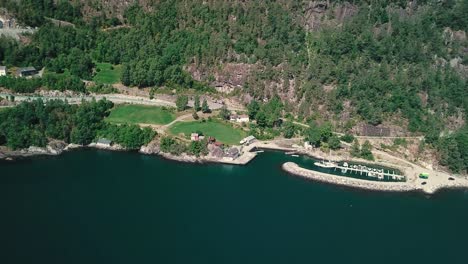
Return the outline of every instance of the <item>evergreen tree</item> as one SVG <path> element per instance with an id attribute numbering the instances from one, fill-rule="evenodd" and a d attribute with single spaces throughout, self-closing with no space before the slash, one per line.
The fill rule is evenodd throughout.
<path id="1" fill-rule="evenodd" d="M 322 136 L 322 134 L 320 128 L 315 122 L 311 122 L 309 125 L 309 127 L 306 131 L 306 140 L 312 145 L 316 147 L 319 147 L 321 142 Z"/>
<path id="2" fill-rule="evenodd" d="M 131 80 L 131 74 L 130 69 L 128 65 L 124 65 L 122 72 L 122 74 L 121 78 L 122 84 L 127 86 L 131 85 L 132 81 Z"/>
<path id="3" fill-rule="evenodd" d="M 361 150 L 360 145 L 358 141 L 359 140 L 355 140 L 351 148 L 350 152 L 351 156 L 356 157 L 360 157 L 361 153 Z"/>
<path id="4" fill-rule="evenodd" d="M 192 117 L 196 120 L 200 119 L 199 118 L 199 117 L 197 113 L 198 112 L 193 112 Z"/>
<path id="5" fill-rule="evenodd" d="M 248 111 L 249 118 L 251 119 L 255 119 L 257 114 L 260 109 L 260 105 L 259 104 L 256 100 L 252 100 L 248 105 L 247 107 Z"/>
<path id="6" fill-rule="evenodd" d="M 178 111 L 183 111 L 187 108 L 188 102 L 188 97 L 185 95 L 179 95 L 176 100 L 176 106 Z"/>
<path id="7" fill-rule="evenodd" d="M 336 135 L 332 135 L 329 139 L 328 142 L 330 149 L 335 150 L 336 150 L 341 148 L 341 144 L 340 140 Z"/>
<path id="8" fill-rule="evenodd" d="M 372 151 L 372 146 L 368 140 L 366 140 L 362 146 L 361 150 L 360 157 L 369 160 L 374 160 L 374 158 L 371 149 Z"/>
<path id="9" fill-rule="evenodd" d="M 219 113 L 219 117 L 223 119 L 224 120 L 229 120 L 230 118 L 230 114 L 231 114 L 229 110 L 227 109 L 226 105 L 222 105 L 224 106 L 222 107 Z"/>
<path id="10" fill-rule="evenodd" d="M 194 102 L 194 108 L 195 112 L 197 112 L 201 110 L 200 103 L 200 99 L 199 95 L 195 95 Z"/>
<path id="11" fill-rule="evenodd" d="M 208 104 L 206 98 L 203 100 L 202 107 L 202 112 L 205 113 L 210 113 L 211 111 L 211 109 L 210 109 Z"/>
<path id="12" fill-rule="evenodd" d="M 257 125 L 260 127 L 265 128 L 267 125 L 267 116 L 264 111 L 260 111 L 256 114 L 255 118 L 257 122 Z"/>

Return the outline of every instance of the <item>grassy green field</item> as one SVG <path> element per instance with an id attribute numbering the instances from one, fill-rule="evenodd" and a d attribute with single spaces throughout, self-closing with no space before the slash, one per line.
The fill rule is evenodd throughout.
<path id="1" fill-rule="evenodd" d="M 109 63 L 96 63 L 96 70 L 99 69 L 93 79 L 96 83 L 111 84 L 118 83 L 120 80 L 121 73 L 122 69 L 122 65 L 113 65 Z"/>
<path id="2" fill-rule="evenodd" d="M 186 136 L 190 136 L 190 134 L 197 131 L 201 131 L 205 136 L 214 136 L 217 140 L 226 144 L 230 144 L 232 145 L 239 144 L 239 141 L 247 135 L 244 131 L 232 127 L 228 124 L 218 121 L 209 121 L 205 122 L 195 121 L 193 122 L 178 122 L 171 126 L 169 130 L 171 134 L 177 135 L 182 133 Z"/>
<path id="3" fill-rule="evenodd" d="M 147 106 L 139 105 L 122 105 L 118 106 L 112 110 L 109 116 L 106 120 L 109 122 L 118 123 L 131 123 L 135 124 L 139 123 L 152 124 L 167 124 L 175 120 L 176 116 L 171 110 L 164 109 L 160 107 Z"/>

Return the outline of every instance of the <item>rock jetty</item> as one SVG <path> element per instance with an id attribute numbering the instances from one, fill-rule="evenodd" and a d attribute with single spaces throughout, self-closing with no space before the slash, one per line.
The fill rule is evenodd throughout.
<path id="1" fill-rule="evenodd" d="M 422 189 L 418 186 L 414 185 L 403 182 L 384 182 L 370 181 L 359 179 L 323 173 L 316 171 L 306 169 L 302 168 L 295 163 L 291 162 L 287 162 L 282 165 L 282 167 L 284 170 L 292 174 L 300 176 L 305 178 L 322 182 L 345 186 L 353 187 L 362 189 L 384 191 L 391 191 L 402 192 L 420 190 Z"/>
<path id="2" fill-rule="evenodd" d="M 322 182 L 355 188 L 378 191 L 398 192 L 421 191 L 430 194 L 432 194 L 443 188 L 468 188 L 468 180 L 463 178 L 452 178 L 452 180 L 447 180 L 435 182 L 428 182 L 424 184 L 419 180 L 412 182 L 384 182 L 372 181 L 328 174 L 302 168 L 295 163 L 291 162 L 287 162 L 282 165 L 282 168 L 289 173 L 309 179 Z"/>

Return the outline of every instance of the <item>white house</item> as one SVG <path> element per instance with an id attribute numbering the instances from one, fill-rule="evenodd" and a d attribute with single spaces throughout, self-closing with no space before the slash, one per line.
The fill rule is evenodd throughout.
<path id="1" fill-rule="evenodd" d="M 246 123 L 250 121 L 249 116 L 247 115 L 242 115 L 232 114 L 230 117 L 230 121 L 233 122 L 241 123 L 245 122 Z"/>
<path id="2" fill-rule="evenodd" d="M 199 141 L 199 134 L 197 133 L 191 133 L 191 141 Z"/>
<path id="3" fill-rule="evenodd" d="M 253 136 L 251 135 L 241 140 L 240 143 L 242 145 L 248 145 L 257 139 Z"/>
<path id="4" fill-rule="evenodd" d="M 6 66 L 0 66 L 0 76 L 5 76 L 7 71 L 7 70 Z"/>
<path id="5" fill-rule="evenodd" d="M 244 122 L 246 123 L 250 121 L 249 116 L 247 115 L 239 115 L 237 118 L 236 122 L 240 123 Z"/>

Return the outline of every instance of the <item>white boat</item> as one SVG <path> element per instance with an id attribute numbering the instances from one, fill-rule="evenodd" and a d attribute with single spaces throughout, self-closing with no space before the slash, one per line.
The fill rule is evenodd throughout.
<path id="1" fill-rule="evenodd" d="M 337 164 L 333 162 L 329 161 L 328 162 L 322 161 L 316 161 L 318 162 L 314 162 L 314 166 L 315 165 L 319 167 L 328 168 L 333 168 L 337 166 Z"/>
<path id="2" fill-rule="evenodd" d="M 300 156 L 296 154 L 294 154 L 290 156 L 294 157 L 298 157 Z"/>

